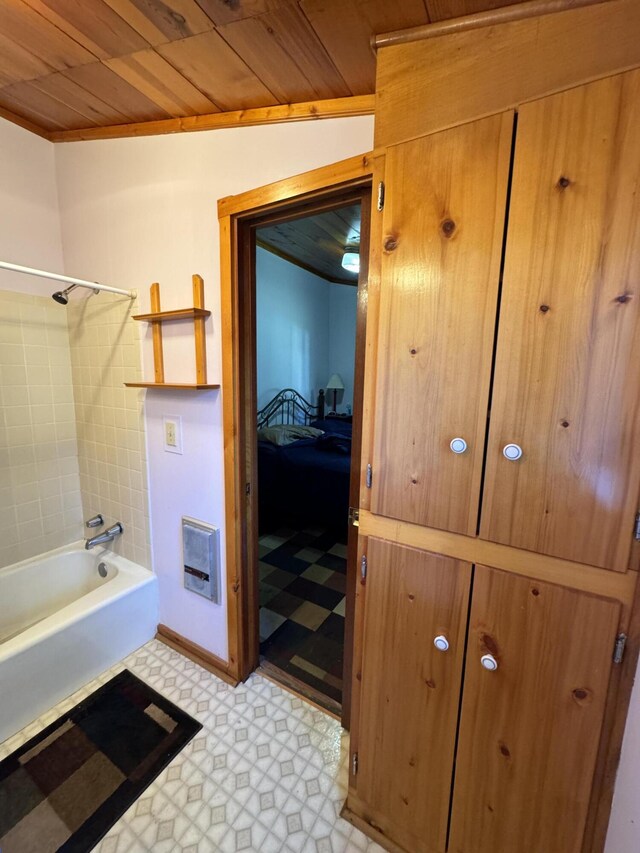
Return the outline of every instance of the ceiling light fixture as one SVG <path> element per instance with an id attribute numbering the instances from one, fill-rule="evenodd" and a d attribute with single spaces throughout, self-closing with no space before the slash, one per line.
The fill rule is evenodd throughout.
<path id="1" fill-rule="evenodd" d="M 359 247 L 347 247 L 344 252 L 341 263 L 342 267 L 347 271 L 353 273 L 359 273 L 360 269 L 360 264 Z"/>

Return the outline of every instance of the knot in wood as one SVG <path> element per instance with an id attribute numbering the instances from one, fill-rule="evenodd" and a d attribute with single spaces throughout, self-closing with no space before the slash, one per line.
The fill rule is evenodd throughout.
<path id="1" fill-rule="evenodd" d="M 539 310 L 543 313 L 547 313 L 550 309 L 549 305 L 543 304 L 541 306 L 540 304 Z"/>
<path id="2" fill-rule="evenodd" d="M 572 691 L 573 698 L 580 704 L 588 702 L 591 700 L 591 691 L 587 688 L 577 688 Z"/>
<path id="3" fill-rule="evenodd" d="M 392 252 L 396 249 L 398 245 L 398 241 L 396 237 L 392 236 L 388 236 L 384 241 L 384 250 L 388 252 Z"/>
<path id="4" fill-rule="evenodd" d="M 447 218 L 441 224 L 441 230 L 444 236 L 448 238 L 452 236 L 456 228 L 455 222 L 451 219 Z"/>
<path id="5" fill-rule="evenodd" d="M 632 294 L 625 292 L 625 293 L 620 295 L 615 298 L 616 303 L 624 304 L 631 300 L 632 296 Z"/>
<path id="6" fill-rule="evenodd" d="M 561 425 L 563 428 L 567 428 L 571 425 L 570 424 L 566 419 L 562 421 L 561 420 Z"/>
<path id="7" fill-rule="evenodd" d="M 561 189 L 566 189 L 571 183 L 570 179 L 565 176 L 561 176 L 558 181 L 557 186 Z"/>
<path id="8" fill-rule="evenodd" d="M 481 642 L 488 653 L 489 653 L 497 657 L 498 653 L 498 649 L 496 641 L 489 634 L 483 633 L 480 637 Z"/>

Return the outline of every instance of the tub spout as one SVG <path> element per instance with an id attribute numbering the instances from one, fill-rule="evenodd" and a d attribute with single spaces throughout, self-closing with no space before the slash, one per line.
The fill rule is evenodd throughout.
<path id="1" fill-rule="evenodd" d="M 123 526 L 119 521 L 114 524 L 105 531 L 90 538 L 85 541 L 85 549 L 88 550 L 99 544 L 101 544 L 112 541 L 118 536 L 122 534 L 124 530 Z"/>

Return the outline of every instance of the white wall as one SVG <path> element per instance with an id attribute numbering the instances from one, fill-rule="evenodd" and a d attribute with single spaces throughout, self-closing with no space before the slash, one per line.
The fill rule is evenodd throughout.
<path id="1" fill-rule="evenodd" d="M 328 381 L 329 343 L 329 285 L 327 281 L 259 247 L 256 254 L 256 330 L 257 386 L 258 409 L 263 408 L 282 388 L 293 388 L 314 405 L 319 391 Z"/>
<path id="2" fill-rule="evenodd" d="M 348 406 L 353 406 L 353 392 L 355 357 L 355 337 L 357 313 L 357 287 L 339 284 L 329 284 L 329 353 L 328 376 L 336 372 L 342 378 L 345 388 L 337 394 L 337 411 L 345 413 Z M 327 391 L 327 404 L 331 408 L 333 404 L 333 391 Z"/>
<path id="3" fill-rule="evenodd" d="M 315 405 L 319 389 L 324 387 L 332 373 L 339 373 L 346 387 L 337 396 L 337 411 L 345 412 L 353 403 L 353 376 L 354 372 L 357 288 L 329 282 L 258 247 L 256 264 L 257 386 L 258 408 L 262 408 L 283 388 L 292 387 Z M 327 391 L 327 406 L 332 408 L 333 392 Z"/>
<path id="4" fill-rule="evenodd" d="M 58 145 L 55 149 L 66 273 L 140 290 L 143 307 L 148 304 L 147 287 L 159 280 L 164 308 L 191 305 L 191 274 L 197 272 L 205 278 L 205 305 L 213 311 L 207 325 L 209 381 L 220 381 L 220 335 L 219 243 L 216 200 L 369 150 L 372 145 L 373 119 L 363 117 L 167 136 Z M 223 449 L 220 393 L 179 392 L 169 397 L 157 390 L 147 394 L 146 416 L 153 564 L 160 578 L 161 621 L 222 658 L 227 656 L 226 609 L 180 590 L 181 546 L 178 534 L 180 517 L 185 513 L 224 528 Z M 179 323 L 165 333 L 166 380 L 189 381 L 194 378 L 192 334 Z M 180 456 L 163 451 L 161 420 L 163 413 L 183 416 L 184 454 Z M 143 343 L 146 375 L 152 375 L 149 333 Z"/>
<path id="5" fill-rule="evenodd" d="M 45 140 L 4 120 L 0 120 L 0 260 L 32 267 L 62 272 L 63 264 L 54 159 L 54 146 Z M 0 289 L 39 295 L 47 295 L 57 288 L 49 281 L 0 269 Z"/>

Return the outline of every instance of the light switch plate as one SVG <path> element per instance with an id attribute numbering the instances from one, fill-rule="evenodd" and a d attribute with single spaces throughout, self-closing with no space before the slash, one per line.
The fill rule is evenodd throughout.
<path id="1" fill-rule="evenodd" d="M 182 439 L 182 428 L 181 417 L 177 415 L 165 415 L 163 418 L 164 451 L 180 454 L 183 454 Z"/>

